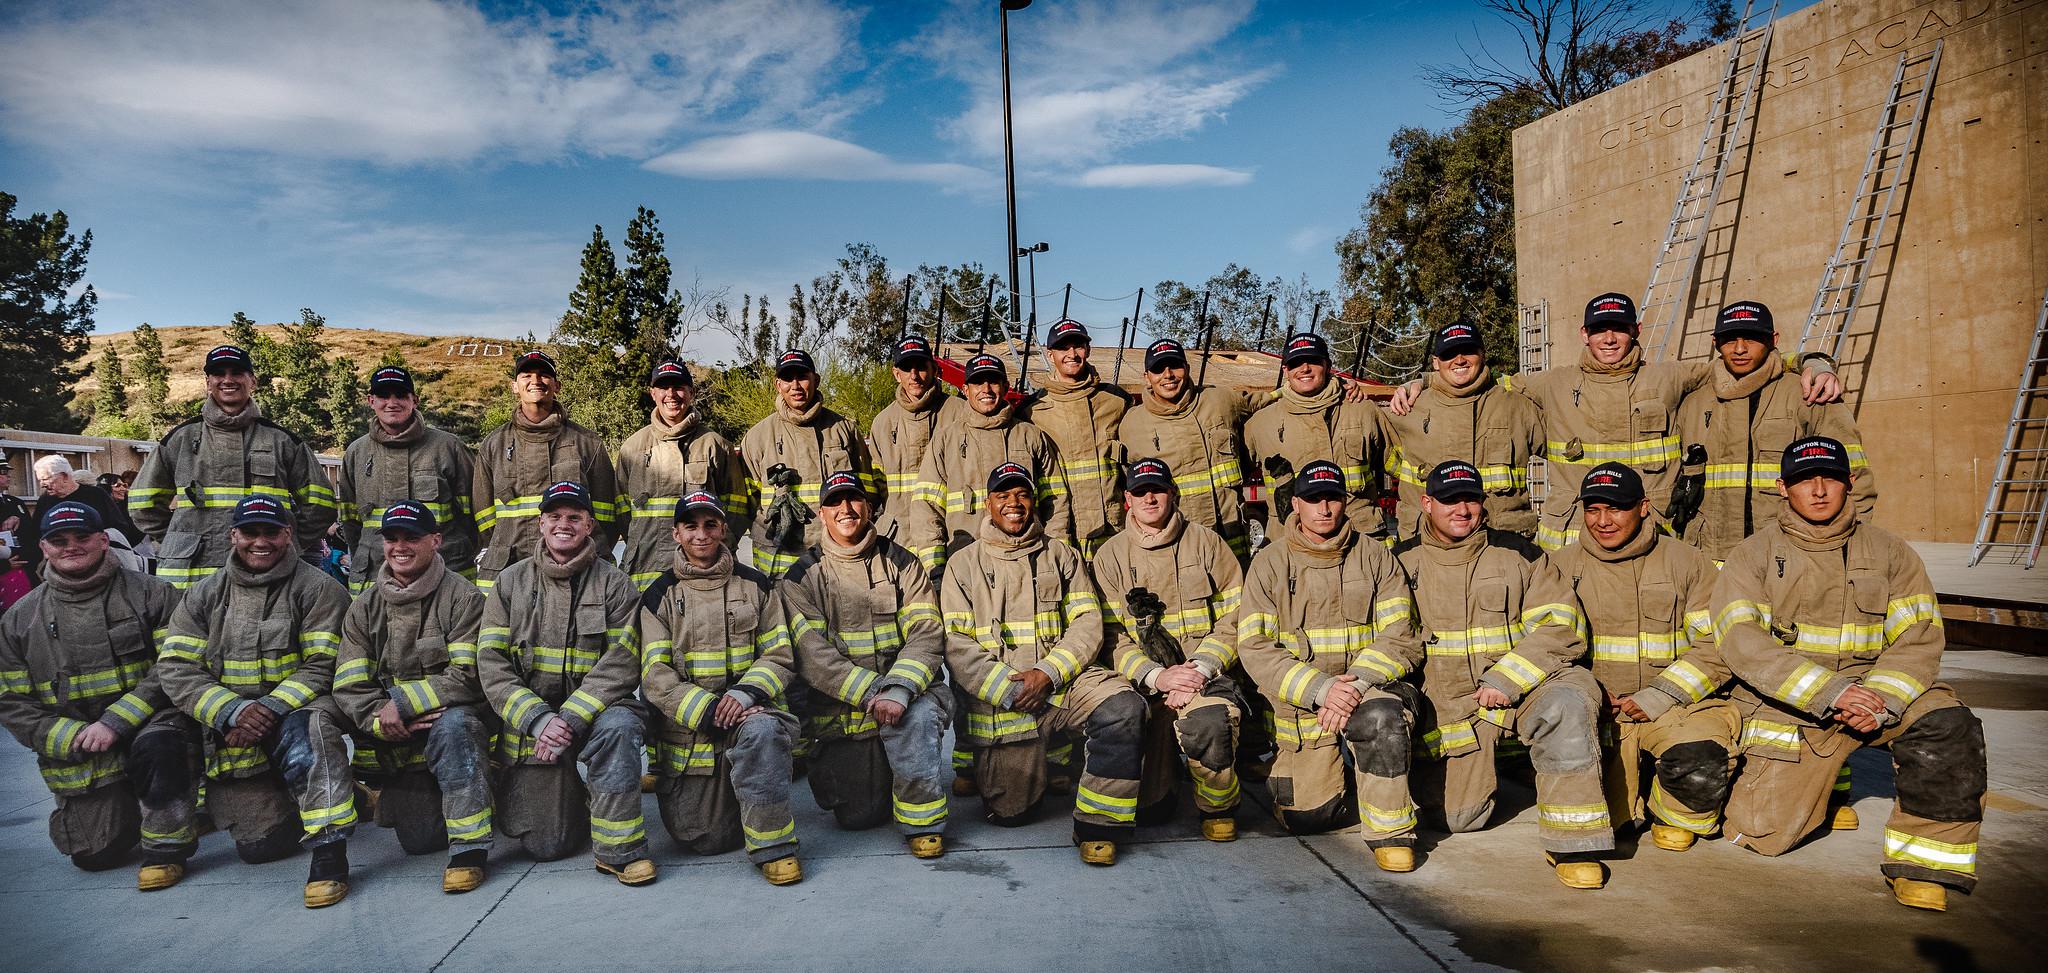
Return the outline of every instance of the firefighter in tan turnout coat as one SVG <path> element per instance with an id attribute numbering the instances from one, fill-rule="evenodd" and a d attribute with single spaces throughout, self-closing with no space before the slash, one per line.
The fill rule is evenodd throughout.
<path id="1" fill-rule="evenodd" d="M 1544 453 L 1543 417 L 1532 400 L 1496 381 L 1486 363 L 1479 328 L 1469 321 L 1457 321 L 1437 331 L 1430 346 L 1432 368 L 1410 411 L 1400 414 L 1391 408 L 1384 417 L 1393 440 L 1384 464 L 1399 482 L 1398 533 L 1405 538 L 1421 531 L 1423 494 L 1428 471 L 1447 459 L 1468 459 L 1481 474 L 1487 525 L 1492 529 L 1534 538 L 1538 520 L 1526 480 L 1529 460 Z"/>
<path id="2" fill-rule="evenodd" d="M 1317 461 L 1305 465 L 1291 480 L 1291 512 L 1279 535 L 1255 557 L 1246 579 L 1238 648 L 1247 670 L 1273 705 L 1278 756 L 1269 783 L 1279 821 L 1293 833 L 1317 833 L 1358 823 L 1378 867 L 1394 873 L 1413 870 L 1415 814 L 1408 777 L 1419 692 L 1408 678 L 1423 662 L 1422 642 L 1414 627 L 1411 593 L 1398 565 L 1384 546 L 1356 529 L 1346 512 L 1350 493 L 1342 470 L 1331 462 Z M 1350 748 L 1351 777 L 1347 783 L 1342 745 Z"/>
<path id="3" fill-rule="evenodd" d="M 506 566 L 533 555 L 542 536 L 538 521 L 543 492 L 554 482 L 576 482 L 588 491 L 599 531 L 598 547 L 607 554 L 622 532 L 615 469 L 601 437 L 570 419 L 558 400 L 560 384 L 552 357 L 538 350 L 519 355 L 510 384 L 517 402 L 511 420 L 486 436 L 479 447 L 472 490 L 479 533 L 485 546 L 477 571 L 477 585 L 488 592 Z"/>
<path id="4" fill-rule="evenodd" d="M 912 552 L 928 570 L 937 570 L 943 553 L 935 537 L 913 547 L 902 525 L 906 514 L 923 514 L 915 502 L 914 489 L 929 444 L 941 427 L 968 412 L 963 399 L 948 392 L 938 376 L 931 343 L 919 335 L 905 335 L 893 345 L 892 374 L 897 385 L 894 400 L 880 411 L 871 423 L 869 440 L 882 487 L 877 530 Z"/>
<path id="5" fill-rule="evenodd" d="M 1125 454 L 1118 438 L 1123 418 L 1133 404 L 1128 392 L 1105 381 L 1090 362 L 1091 342 L 1087 329 L 1078 321 L 1065 317 L 1048 329 L 1044 353 L 1049 374 L 1040 381 L 1042 388 L 1024 403 L 1023 419 L 1044 431 L 1056 445 L 1066 489 L 1065 505 L 1072 514 L 1075 546 L 1089 558 L 1124 525 L 1119 479 Z"/>
<path id="6" fill-rule="evenodd" d="M 1847 447 L 1830 437 L 1809 437 L 1786 446 L 1777 487 L 1784 496 L 1776 524 L 1759 531 L 1732 551 L 1714 590 L 1715 625 L 1725 659 L 1736 677 L 1735 701 L 1743 710 L 1742 744 L 1746 759 L 1728 803 L 1726 829 L 1736 843 L 1768 856 L 1782 854 L 1827 824 L 1829 798 L 1838 767 L 1860 746 L 1878 746 L 1892 751 L 1897 799 L 1883 833 L 1883 870 L 1899 903 L 1916 908 L 1944 910 L 1948 889 L 1973 889 L 1987 773 L 1982 724 L 1937 678 L 1946 641 L 1933 588 L 1918 555 L 1897 536 L 1861 520 L 1851 499 L 1854 475 Z"/>
<path id="7" fill-rule="evenodd" d="M 1256 400 L 1239 391 L 1195 385 L 1184 346 L 1171 339 L 1160 339 L 1146 348 L 1144 364 L 1147 388 L 1140 406 L 1127 411 L 1117 435 L 1126 455 L 1157 457 L 1173 469 L 1180 499 L 1179 509 L 1189 521 L 1215 530 L 1241 559 L 1249 552 L 1240 491 L 1244 484 L 1242 426 L 1257 406 L 1273 402 L 1271 394 L 1263 394 Z"/>
<path id="8" fill-rule="evenodd" d="M 474 454 L 456 435 L 429 425 L 418 408 L 419 400 L 411 373 L 400 366 L 381 366 L 371 373 L 365 402 L 373 417 L 369 431 L 346 447 L 338 477 L 341 533 L 349 552 L 350 591 L 359 593 L 376 581 L 384 550 L 377 529 L 387 507 L 404 500 L 415 500 L 431 511 L 442 533 L 441 558 L 448 568 L 466 577 L 474 577 L 479 546 L 470 497 L 474 479 Z"/>
<path id="9" fill-rule="evenodd" d="M 624 551 L 620 565 L 642 591 L 670 565 L 674 551 L 672 532 L 676 502 L 688 493 L 703 492 L 716 496 L 729 512 L 739 510 L 744 502 L 744 480 L 734 448 L 723 436 L 709 428 L 694 410 L 694 377 L 680 361 L 664 360 L 655 366 L 647 389 L 653 405 L 648 424 L 629 436 L 620 446 L 616 466 L 621 492 L 625 499 L 621 512 L 627 520 Z M 735 544 L 746 528 L 743 521 L 729 516 L 728 536 Z"/>
<path id="10" fill-rule="evenodd" d="M 1605 884 L 1606 870 L 1593 856 L 1614 848 L 1614 831 L 1603 793 L 1597 723 L 1602 694 L 1591 672 L 1579 664 L 1586 652 L 1586 630 L 1578 602 L 1558 568 L 1515 535 L 1483 528 L 1483 478 L 1471 464 L 1454 460 L 1438 464 L 1426 479 L 1423 531 L 1396 546 L 1395 553 L 1413 584 L 1417 614 L 1428 636 L 1421 683 L 1424 696 L 1421 747 L 1433 761 L 1426 800 L 1441 807 L 1451 832 L 1481 830 L 1491 817 L 1497 785 L 1493 755 L 1502 736 L 1515 735 L 1527 744 L 1534 769 L 1539 838 L 1561 881 L 1569 887 L 1595 890 Z"/>
<path id="11" fill-rule="evenodd" d="M 1109 611 L 1106 619 L 1114 669 L 1156 702 L 1150 718 L 1168 724 L 1192 780 L 1204 838 L 1214 841 L 1235 840 L 1240 787 L 1235 766 L 1239 729 L 1246 707 L 1237 683 L 1226 673 L 1236 661 L 1239 606 L 1243 594 L 1241 568 L 1226 544 L 1212 530 L 1188 523 L 1178 512 L 1170 467 L 1155 458 L 1135 461 L 1122 476 L 1129 519 L 1124 530 L 1103 544 L 1091 565 Z"/>
<path id="12" fill-rule="evenodd" d="M 1012 826 L 1028 823 L 1047 789 L 1046 748 L 1050 735 L 1077 730 L 1087 741 L 1074 809 L 1074 839 L 1085 863 L 1114 865 L 1117 841 L 1130 835 L 1136 823 L 1146 703 L 1124 678 L 1097 663 L 1103 644 L 1103 620 L 1096 589 L 1078 552 L 1065 543 L 1047 539 L 1034 511 L 1039 488 L 1023 465 L 1006 462 L 988 473 L 986 517 L 977 539 L 949 563 L 941 585 L 941 606 L 947 629 L 947 664 L 954 680 L 971 695 L 967 705 L 969 743 L 976 752 L 975 776 L 992 824 Z"/>
<path id="13" fill-rule="evenodd" d="M 815 364 L 810 354 L 793 348 L 777 357 L 774 383 L 777 395 L 772 411 L 748 430 L 739 445 L 745 480 L 746 516 L 752 520 L 751 540 L 754 567 L 772 580 L 786 572 L 821 536 L 815 513 L 824 477 L 841 469 L 855 470 L 871 493 L 879 496 L 879 489 L 863 438 L 853 423 L 824 405 Z"/>
<path id="14" fill-rule="evenodd" d="M 935 589 L 924 567 L 903 547 L 880 535 L 873 527 L 872 505 L 855 473 L 841 470 L 826 479 L 821 510 L 825 531 L 819 547 L 802 558 L 778 586 L 788 606 L 799 671 L 813 688 L 810 730 L 819 743 L 811 759 L 808 777 L 819 806 L 832 811 L 843 828 L 872 828 L 893 817 L 917 858 L 942 855 L 949 772 L 942 742 L 953 699 L 943 682 L 945 636 Z"/>
<path id="15" fill-rule="evenodd" d="M 1642 763 L 1646 756 L 1655 762 L 1646 795 L 1650 837 L 1658 847 L 1680 852 L 1717 830 L 1734 769 L 1739 712 L 1720 690 L 1730 678 L 1715 641 L 1711 619 L 1711 592 L 1718 570 L 1704 555 L 1659 529 L 1662 523 L 1649 509 L 1640 477 L 1623 463 L 1604 463 L 1587 473 L 1580 490 L 1585 528 L 1576 542 L 1549 556 L 1570 582 L 1586 615 L 1592 650 L 1591 669 L 1604 694 L 1604 781 L 1611 815 L 1615 821 L 1640 823 L 1646 818 Z"/>
<path id="16" fill-rule="evenodd" d="M 784 601 L 764 573 L 735 563 L 724 534 L 726 513 L 711 495 L 696 492 L 681 499 L 673 528 L 677 554 L 640 600 L 639 624 L 645 642 L 642 679 L 648 703 L 659 715 L 656 748 L 657 799 L 665 827 L 677 842 L 696 854 L 719 854 L 743 845 L 770 884 L 792 884 L 802 879 L 789 791 L 798 724 L 784 697 L 796 670 Z"/>
<path id="17" fill-rule="evenodd" d="M 1263 472 L 1268 484 L 1284 484 L 1312 461 L 1325 460 L 1336 464 L 1344 474 L 1348 516 L 1353 527 L 1364 534 L 1379 534 L 1383 528 L 1376 471 L 1387 442 L 1380 407 L 1360 396 L 1347 395 L 1348 385 L 1334 376 L 1328 344 L 1320 335 L 1305 332 L 1291 335 L 1284 346 L 1278 401 L 1245 419 L 1242 438 L 1254 469 Z M 1278 499 L 1270 500 L 1266 536 L 1279 538 L 1291 509 Z"/>
<path id="18" fill-rule="evenodd" d="M 82 870 L 101 870 L 120 864 L 139 842 L 145 855 L 136 880 L 140 892 L 167 888 L 180 880 L 195 849 L 193 759 L 196 740 L 190 720 L 172 707 L 153 668 L 179 593 L 169 583 L 118 567 L 97 510 L 80 502 L 52 503 L 40 522 L 43 582 L 0 617 L 0 725 L 36 754 L 43 782 L 55 799 L 48 828 L 54 845 Z"/>
<path id="19" fill-rule="evenodd" d="M 1009 461 L 1024 467 L 1038 486 L 1035 508 L 1048 538 L 1072 544 L 1073 524 L 1057 448 L 1043 431 L 1018 417 L 1016 406 L 1006 401 L 1010 388 L 1004 364 L 993 355 L 977 354 L 964 363 L 963 391 L 968 411 L 938 431 L 927 448 L 915 492 L 921 508 L 903 514 L 911 546 L 929 545 L 935 537 L 941 547 L 939 562 L 975 540 L 979 524 L 983 522 L 985 472 Z"/>

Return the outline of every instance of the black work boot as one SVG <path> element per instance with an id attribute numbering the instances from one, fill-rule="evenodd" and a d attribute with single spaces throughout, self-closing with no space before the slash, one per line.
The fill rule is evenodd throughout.
<path id="1" fill-rule="evenodd" d="M 304 903 L 307 908 L 322 908 L 340 902 L 348 892 L 347 876 L 349 868 L 346 853 L 346 840 L 339 840 L 315 847 L 304 892 Z"/>

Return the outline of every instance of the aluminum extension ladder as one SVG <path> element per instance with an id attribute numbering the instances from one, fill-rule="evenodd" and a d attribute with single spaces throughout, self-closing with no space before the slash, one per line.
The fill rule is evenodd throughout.
<path id="1" fill-rule="evenodd" d="M 2048 521 L 2048 408 L 2040 407 L 2048 403 L 2048 294 L 2044 294 L 2031 346 L 2023 368 L 1997 469 L 1988 489 L 1982 518 L 1970 553 L 1968 566 L 1974 566 L 1995 549 L 2009 555 L 2012 562 L 2032 568 L 2038 559 Z"/>
<path id="2" fill-rule="evenodd" d="M 1520 326 L 1518 330 L 1518 364 L 1520 373 L 1533 373 L 1548 368 L 1550 345 L 1548 301 L 1542 300 L 1535 304 L 1519 305 Z M 1526 481 L 1533 505 L 1540 510 L 1547 491 L 1547 470 L 1544 456 L 1540 452 L 1530 458 Z"/>
<path id="3" fill-rule="evenodd" d="M 1667 348 L 1680 346 L 1694 284 L 1711 221 L 1721 194 L 1730 161 L 1753 123 L 1778 4 L 1773 1 L 1761 27 L 1751 28 L 1755 1 L 1746 0 L 1740 25 L 1730 49 L 1694 161 L 1684 177 L 1639 309 L 1644 361 L 1663 360 Z M 1680 342 L 1672 341 L 1674 332 L 1679 332 Z"/>
<path id="4" fill-rule="evenodd" d="M 1819 352 L 1838 360 L 1860 301 L 1860 295 L 1881 244 L 1888 221 L 1902 210 L 1915 156 L 1940 59 L 1942 44 L 1939 40 L 1926 53 L 1902 55 L 1895 70 L 1886 103 L 1880 113 L 1868 155 L 1835 250 L 1823 272 L 1797 350 Z"/>

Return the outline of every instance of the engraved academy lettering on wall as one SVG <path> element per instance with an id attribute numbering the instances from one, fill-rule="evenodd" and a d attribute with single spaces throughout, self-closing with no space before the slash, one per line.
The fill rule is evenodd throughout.
<path id="1" fill-rule="evenodd" d="M 1872 58 L 1893 58 L 1908 48 L 1931 41 L 2000 14 L 2033 6 L 2048 0 L 1945 0 L 1923 5 L 1881 21 L 1856 28 L 1840 38 L 1781 59 L 1773 58 L 1766 64 L 1764 82 L 1767 93 L 1801 85 L 1835 69 L 1856 67 Z M 1601 150 L 1612 151 L 1678 130 L 1694 130 L 1711 112 L 1715 92 L 1713 88 L 1604 125 L 1596 141 Z"/>

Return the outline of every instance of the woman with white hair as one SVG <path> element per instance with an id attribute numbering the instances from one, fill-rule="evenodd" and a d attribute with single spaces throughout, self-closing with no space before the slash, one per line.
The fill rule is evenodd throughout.
<path id="1" fill-rule="evenodd" d="M 65 456 L 53 454 L 36 459 L 33 467 L 38 489 L 38 495 L 32 517 L 24 522 L 21 555 L 28 557 L 31 580 L 39 580 L 41 554 L 34 528 L 46 510 L 60 502 L 75 501 L 91 507 L 98 513 L 103 524 L 113 523 L 114 503 L 106 491 L 96 486 L 78 481 L 74 468 Z M 112 544 L 109 553 L 123 569 L 146 571 L 146 565 L 118 530 L 109 534 Z"/>

